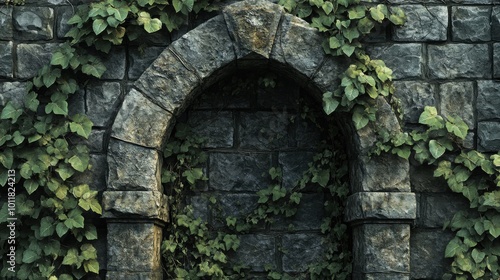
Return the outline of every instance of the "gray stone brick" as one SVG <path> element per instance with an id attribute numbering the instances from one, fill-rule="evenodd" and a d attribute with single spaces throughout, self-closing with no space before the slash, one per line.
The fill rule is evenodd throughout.
<path id="1" fill-rule="evenodd" d="M 188 124 L 196 136 L 205 139 L 204 147 L 209 148 L 228 148 L 233 146 L 234 124 L 232 112 L 228 111 L 190 111 L 188 115 Z"/>
<path id="2" fill-rule="evenodd" d="M 464 210 L 468 209 L 469 204 L 466 198 L 460 195 L 449 193 L 444 193 L 440 194 L 420 194 L 420 219 L 416 222 L 423 227 L 430 228 L 443 228 L 444 223 L 451 220 L 456 212 L 460 210 Z"/>
<path id="3" fill-rule="evenodd" d="M 448 242 L 454 237 L 450 232 L 444 232 L 441 230 L 437 230 L 433 231 L 413 231 L 410 238 L 411 250 L 411 279 L 441 279 L 442 276 L 447 270 L 451 261 L 444 259 L 444 253 Z"/>
<path id="4" fill-rule="evenodd" d="M 483 152 L 496 152 L 500 151 L 500 122 L 478 122 L 478 149 Z"/>
<path id="5" fill-rule="evenodd" d="M 217 204 L 217 208 L 212 210 L 212 219 L 213 223 L 218 227 L 222 227 L 226 225 L 226 217 L 236 217 L 243 218 L 249 214 L 258 207 L 258 197 L 256 194 L 232 193 L 228 194 L 224 193 L 220 193 L 220 194 L 216 196 Z"/>
<path id="6" fill-rule="evenodd" d="M 500 78 L 500 43 L 497 43 L 493 44 L 493 73 L 494 71 L 493 77 L 496 78 Z"/>
<path id="7" fill-rule="evenodd" d="M 21 40 L 49 40 L 53 38 L 54 12 L 53 8 L 43 7 L 32 7 L 24 6 L 26 7 L 16 6 L 13 11 L 14 33 L 14 38 Z"/>
<path id="8" fill-rule="evenodd" d="M 395 81 L 394 84 L 396 88 L 395 96 L 401 100 L 401 104 L 403 111 L 403 120 L 407 123 L 418 123 L 419 117 L 423 110 L 425 106 L 436 106 L 436 101 L 434 95 L 434 85 L 425 82 L 415 81 Z"/>
<path id="9" fill-rule="evenodd" d="M 301 198 L 301 202 L 297 209 L 297 213 L 293 216 L 288 218 L 281 216 L 276 217 L 275 222 L 271 225 L 271 229 L 276 230 L 284 230 L 288 229 L 293 230 L 319 230 L 321 226 L 322 221 L 324 217 L 324 196 L 322 193 L 318 193 L 312 194 L 304 193 Z"/>
<path id="10" fill-rule="evenodd" d="M 11 40 L 13 37 L 13 32 L 12 13 L 13 9 L 12 6 L 0 6 L 0 30 L 3 32 L 0 32 L 0 40 Z"/>
<path id="11" fill-rule="evenodd" d="M 450 82 L 439 85 L 438 94 L 439 92 L 440 101 L 439 108 L 442 115 L 454 117 L 458 116 L 463 119 L 470 129 L 474 129 L 475 125 L 474 112 L 474 86 L 473 82 Z"/>
<path id="12" fill-rule="evenodd" d="M 292 189 L 302 177 L 304 172 L 308 170 L 309 166 L 308 164 L 313 160 L 314 153 L 310 152 L 280 152 L 278 158 L 279 163 L 282 169 L 283 177 L 283 186 L 288 189 Z"/>
<path id="13" fill-rule="evenodd" d="M 249 113 L 241 113 L 241 120 L 239 126 L 239 139 L 241 148 L 246 148 L 262 150 L 279 149 L 285 148 L 290 146 L 288 134 L 288 129 L 290 122 L 288 114 L 280 112 L 264 112 Z"/>
<path id="14" fill-rule="evenodd" d="M 395 79 L 414 78 L 420 78 L 422 74 L 422 66 L 423 62 L 422 51 L 422 44 L 395 44 L 393 45 L 368 47 L 368 53 L 371 55 L 372 59 L 381 59 L 385 62 L 387 66 L 393 70 L 393 75 Z"/>
<path id="15" fill-rule="evenodd" d="M 490 23 L 491 7 L 456 6 L 452 8 L 452 37 L 453 41 L 470 41 L 474 42 L 479 41 L 487 41 L 491 40 L 491 32 Z"/>
<path id="16" fill-rule="evenodd" d="M 89 136 L 88 143 L 89 148 L 92 153 L 100 153 L 104 152 L 103 143 L 106 132 L 106 130 L 104 130 L 92 129 L 92 130 Z"/>
<path id="17" fill-rule="evenodd" d="M 41 68 L 49 64 L 52 56 L 52 53 L 58 48 L 59 44 L 53 43 L 49 43 L 45 44 L 17 44 L 17 77 L 22 78 L 31 78 L 36 75 Z"/>
<path id="18" fill-rule="evenodd" d="M 210 153 L 209 180 L 210 189 L 226 191 L 249 191 L 254 192 L 266 187 L 271 183 L 267 175 L 271 165 L 271 158 L 269 154 L 247 153 Z"/>
<path id="19" fill-rule="evenodd" d="M 347 222 L 351 222 L 357 220 L 369 220 L 373 219 L 386 220 L 396 219 L 403 220 L 413 220 L 416 216 L 416 201 L 415 194 L 406 192 L 359 192 L 352 195 L 348 198 L 344 217 Z"/>
<path id="20" fill-rule="evenodd" d="M 264 266 L 269 265 L 274 270 L 278 267 L 275 260 L 276 252 L 275 248 L 276 244 L 275 238 L 273 236 L 261 234 L 248 234 L 240 236 L 240 246 L 234 256 L 230 256 L 231 262 L 235 264 L 242 264 L 249 267 L 252 271 L 261 272 L 265 271 Z"/>
<path id="21" fill-rule="evenodd" d="M 407 20 L 404 26 L 394 28 L 393 40 L 398 41 L 443 41 L 447 40 L 448 18 L 448 10 L 446 6 L 435 6 L 413 5 L 401 5 L 400 8 L 404 10 L 407 17 Z M 428 3 L 428 0 L 423 2 Z"/>
<path id="22" fill-rule="evenodd" d="M 95 190 L 101 192 L 107 189 L 106 180 L 107 160 L 106 156 L 101 154 L 100 155 L 92 154 L 91 153 L 89 162 L 91 166 L 89 170 L 87 170 L 83 173 L 78 173 L 74 175 L 71 179 L 77 184 L 88 184 L 91 190 Z"/>
<path id="23" fill-rule="evenodd" d="M 85 90 L 81 88 L 78 91 L 68 97 L 68 105 L 69 115 L 82 114 L 86 114 L 86 108 L 85 110 L 86 105 L 85 98 Z"/>
<path id="24" fill-rule="evenodd" d="M 478 81 L 478 88 L 477 107 L 478 121 L 480 121 L 497 118 L 500 119 L 500 83 L 493 81 L 487 80 L 489 81 Z"/>
<path id="25" fill-rule="evenodd" d="M 305 272 L 309 265 L 313 264 L 316 262 L 320 261 L 320 258 L 326 247 L 323 244 L 323 239 L 321 235 L 313 234 L 306 234 L 301 233 L 297 234 L 286 234 L 282 236 L 283 258 L 282 256 L 283 271 L 288 273 L 293 272 Z"/>
<path id="26" fill-rule="evenodd" d="M 86 93 L 87 91 L 87 97 L 86 101 L 87 113 L 89 117 L 94 124 L 94 126 L 98 126 L 103 127 L 109 125 L 110 119 L 113 115 L 113 113 L 116 109 L 117 105 L 119 104 L 121 92 L 121 85 L 117 82 L 105 82 L 103 83 L 93 83 L 87 86 Z"/>
<path id="27" fill-rule="evenodd" d="M 500 41 L 500 7 L 498 6 L 493 6 L 492 10 L 491 19 L 491 39 L 496 41 Z"/>
<path id="28" fill-rule="evenodd" d="M 126 65 L 126 53 L 124 47 L 113 47 L 110 52 L 103 60 L 106 70 L 100 79 L 123 79 L 125 75 Z"/>
<path id="29" fill-rule="evenodd" d="M 140 77 L 140 76 L 146 69 L 158 56 L 165 48 L 163 47 L 148 47 L 140 51 L 136 48 L 129 51 L 129 64 L 128 77 L 135 80 Z"/>
<path id="30" fill-rule="evenodd" d="M 13 42 L 0 42 L 0 77 L 13 77 L 13 57 L 12 53 L 13 47 Z"/>
<path id="31" fill-rule="evenodd" d="M 450 44 L 446 45 L 428 45 L 428 52 L 429 74 L 431 78 L 443 79 L 466 78 L 491 78 L 491 63 L 489 54 L 488 45 L 484 44 Z"/>
<path id="32" fill-rule="evenodd" d="M 66 23 L 74 14 L 74 10 L 70 7 L 60 7 L 56 9 L 57 19 L 57 33 L 56 33 L 58 38 L 64 38 L 65 34 L 71 29 L 72 25 Z"/>
<path id="33" fill-rule="evenodd" d="M 2 82 L 4 83 L 0 83 L 0 107 L 3 107 L 8 101 L 12 101 L 15 105 L 22 106 L 26 90 L 27 83 L 23 82 Z"/>

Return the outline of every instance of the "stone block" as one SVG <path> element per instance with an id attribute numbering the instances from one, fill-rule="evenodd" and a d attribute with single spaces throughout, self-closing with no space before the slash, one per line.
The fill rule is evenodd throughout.
<path id="1" fill-rule="evenodd" d="M 500 43 L 497 43 L 493 44 L 493 77 L 496 78 L 500 78 Z"/>
<path id="2" fill-rule="evenodd" d="M 190 111 L 188 115 L 188 123 L 195 137 L 199 137 L 207 140 L 202 144 L 206 148 L 229 148 L 233 146 L 234 128 L 234 122 L 232 112 L 228 111 Z"/>
<path id="3" fill-rule="evenodd" d="M 403 111 L 403 120 L 407 123 L 418 123 L 419 118 L 425 107 L 426 106 L 437 106 L 436 101 L 434 95 L 434 85 L 425 82 L 415 81 L 395 81 L 394 83 L 396 90 L 394 96 L 400 100 Z"/>
<path id="4" fill-rule="evenodd" d="M 0 107 L 1 107 L 5 106 L 8 101 L 12 101 L 15 105 L 20 106 L 24 105 L 24 95 L 25 97 L 27 83 L 23 82 L 4 82 L 0 83 Z"/>
<path id="5" fill-rule="evenodd" d="M 300 231 L 309 230 L 314 230 L 319 231 L 324 217 L 324 203 L 325 201 L 323 193 L 308 194 L 310 193 L 304 193 L 301 199 L 300 204 L 297 209 L 297 212 L 294 216 L 286 218 L 281 216 L 279 216 L 275 219 L 275 223 L 271 225 L 271 229 L 276 230 L 296 230 Z"/>
<path id="6" fill-rule="evenodd" d="M 161 192 L 157 191 L 104 191 L 102 199 L 103 213 L 102 217 L 110 219 L 152 219 L 167 222 L 169 218 L 167 196 Z"/>
<path id="7" fill-rule="evenodd" d="M 89 117 L 95 126 L 104 127 L 109 125 L 111 117 L 113 117 L 114 113 L 115 112 L 120 101 L 121 92 L 121 88 L 120 83 L 116 82 L 99 82 L 87 85 L 86 92 L 86 103 L 87 113 Z"/>
<path id="8" fill-rule="evenodd" d="M 434 170 L 435 168 L 432 166 L 416 166 L 410 165 L 410 175 L 412 191 L 418 193 L 422 192 L 431 193 L 438 193 L 445 192 L 449 191 L 446 181 L 442 178 L 437 178 L 433 176 Z"/>
<path id="9" fill-rule="evenodd" d="M 0 42 L 0 77 L 7 77 L 9 78 L 13 77 L 13 42 L 11 41 L 9 42 Z"/>
<path id="10" fill-rule="evenodd" d="M 484 44 L 449 44 L 445 45 L 428 45 L 428 61 L 430 78 L 439 79 L 472 78 L 491 78 L 491 64 L 488 45 Z"/>
<path id="11" fill-rule="evenodd" d="M 126 53 L 124 47 L 112 47 L 109 53 L 101 60 L 106 68 L 106 70 L 100 79 L 122 79 L 125 77 L 126 63 Z"/>
<path id="12" fill-rule="evenodd" d="M 403 26 L 395 27 L 393 36 L 393 40 L 398 41 L 410 41 L 414 42 L 431 41 L 447 41 L 448 17 L 448 10 L 446 6 L 436 6 L 414 5 L 401 5 L 400 7 L 405 13 L 407 17 L 407 20 Z M 430 1 L 424 0 L 422 4 L 426 4 Z M 406 3 L 409 1 L 401 0 L 401 3 Z M 437 2 L 442 4 L 442 0 Z"/>
<path id="13" fill-rule="evenodd" d="M 141 76 L 134 85 L 147 96 L 154 100 L 164 108 L 175 115 L 185 109 L 180 107 L 187 103 L 190 94 L 199 84 L 198 77 L 184 66 L 171 51 L 167 49 L 161 53 L 159 57 L 153 63 Z M 169 68 L 169 71 L 164 70 Z"/>
<path id="14" fill-rule="evenodd" d="M 129 62 L 128 77 L 134 80 L 138 79 L 142 73 L 146 70 L 165 48 L 163 47 L 147 47 L 140 51 L 136 48 L 132 48 L 129 52 Z"/>
<path id="15" fill-rule="evenodd" d="M 152 149 L 145 148 L 124 142 L 111 139 L 108 152 L 108 190 L 155 191 L 162 191 L 163 187 L 160 183 L 160 156 L 158 152 Z"/>
<path id="16" fill-rule="evenodd" d="M 444 254 L 446 246 L 453 236 L 450 232 L 444 232 L 441 230 L 437 230 L 433 231 L 413 231 L 410 239 L 411 257 L 411 279 L 441 279 L 442 275 L 446 272 L 449 267 L 451 260 L 444 259 Z"/>
<path id="17" fill-rule="evenodd" d="M 221 193 L 215 196 L 217 202 L 217 207 L 211 211 L 212 219 L 212 223 L 218 227 L 224 227 L 226 224 L 226 217 L 236 217 L 243 218 L 252 212 L 257 208 L 258 204 L 257 202 L 259 198 L 256 194 L 236 193 L 229 194 Z"/>
<path id="18" fill-rule="evenodd" d="M 348 64 L 346 60 L 341 57 L 327 57 L 322 65 L 316 73 L 312 79 L 315 85 L 319 87 L 321 93 L 329 91 L 333 92 L 338 88 L 340 84 L 340 80 L 339 76 L 347 69 Z"/>
<path id="19" fill-rule="evenodd" d="M 471 6 L 454 6 L 452 9 L 452 41 L 467 41 L 471 42 L 484 41 L 491 41 L 491 36 L 490 17 L 492 12 L 491 7 Z"/>
<path id="20" fill-rule="evenodd" d="M 231 37 L 235 42 L 235 48 L 238 59 L 246 56 L 251 53 L 255 53 L 265 58 L 269 58 L 273 45 L 283 10 L 280 6 L 264 1 L 252 0 L 250 1 L 243 1 L 224 7 L 223 14 Z"/>
<path id="21" fill-rule="evenodd" d="M 122 279 L 152 279 L 159 280 L 163 278 L 124 278 L 129 273 L 139 275 L 142 277 L 149 276 L 156 273 L 161 275 L 161 265 L 160 252 L 162 233 L 162 229 L 158 226 L 152 223 L 135 223 L 131 222 L 125 223 L 120 223 L 108 222 L 108 232 L 107 236 L 108 244 L 107 252 L 108 258 L 108 265 L 107 270 L 108 276 L 117 274 Z M 120 279 L 112 277 L 110 279 Z"/>
<path id="22" fill-rule="evenodd" d="M 395 44 L 393 45 L 389 45 L 369 47 L 368 52 L 371 56 L 372 59 L 380 59 L 384 61 L 388 67 L 393 70 L 393 75 L 395 79 L 414 78 L 420 78 L 422 74 L 423 57 L 422 56 L 422 44 Z"/>
<path id="23" fill-rule="evenodd" d="M 173 43 L 170 48 L 186 62 L 193 67 L 197 74 L 204 80 L 209 77 L 216 71 L 233 61 L 236 57 L 234 47 L 226 26 L 223 16 L 218 16 L 201 25 L 183 36 Z"/>
<path id="24" fill-rule="evenodd" d="M 249 267 L 252 271 L 259 272 L 265 272 L 264 266 L 270 265 L 272 270 L 276 270 L 277 266 L 275 258 L 276 254 L 276 242 L 275 237 L 269 235 L 259 234 L 247 234 L 240 236 L 240 246 L 234 256 L 230 256 L 231 262 L 235 264 L 241 264 Z"/>
<path id="25" fill-rule="evenodd" d="M 301 152 L 280 152 L 278 156 L 278 161 L 283 173 L 283 180 L 282 184 L 284 188 L 291 189 L 297 185 L 298 181 L 302 178 L 304 172 L 309 169 L 309 163 L 313 160 L 314 153 L 310 152 Z"/>
<path id="26" fill-rule="evenodd" d="M 102 153 L 104 152 L 104 148 L 103 144 L 106 133 L 106 130 L 92 129 L 92 130 L 87 141 L 87 144 L 89 148 L 91 153 Z"/>
<path id="27" fill-rule="evenodd" d="M 495 122 L 492 121 L 488 122 L 478 122 L 478 147 L 479 151 L 486 152 L 496 152 L 500 151 L 500 122 Z"/>
<path id="28" fill-rule="evenodd" d="M 0 40 L 12 40 L 13 36 L 13 30 L 12 15 L 13 7 L 11 6 L 0 6 L 0 30 L 3 30 L 0 34 Z"/>
<path id="29" fill-rule="evenodd" d="M 359 157 L 350 160 L 350 179 L 354 178 L 352 183 L 354 192 L 383 192 L 388 191 L 405 192 L 410 191 L 409 170 L 409 162 L 395 155 L 383 154 L 379 156 L 374 156 L 370 159 L 363 157 Z"/>
<path id="30" fill-rule="evenodd" d="M 211 189 L 225 191 L 245 191 L 254 192 L 266 187 L 271 183 L 269 177 L 267 175 L 271 165 L 271 154 L 251 153 L 211 153 L 209 156 L 210 161 L 209 168 L 209 184 Z"/>
<path id="31" fill-rule="evenodd" d="M 67 23 L 70 18 L 74 15 L 74 11 L 71 7 L 65 6 L 63 7 L 59 7 L 56 9 L 57 19 L 57 25 L 56 23 L 57 29 L 57 37 L 61 39 L 65 37 L 66 34 L 71 28 L 73 26 Z"/>
<path id="32" fill-rule="evenodd" d="M 491 22 L 491 39 L 495 41 L 500 41 L 500 7 L 498 6 L 494 6 L 492 7 Z"/>
<path id="33" fill-rule="evenodd" d="M 115 119 L 112 129 L 111 135 L 118 139 L 130 142 L 147 147 L 159 148 L 163 145 L 164 138 L 168 136 L 171 125 L 174 120 L 171 114 L 152 102 L 138 91 L 133 88 L 125 98 Z"/>
<path id="34" fill-rule="evenodd" d="M 55 43 L 48 43 L 44 44 L 17 44 L 17 77 L 27 79 L 34 77 L 42 67 L 48 65 L 50 62 L 52 55 L 59 46 L 59 44 Z"/>
<path id="35" fill-rule="evenodd" d="M 414 193 L 406 192 L 358 192 L 348 197 L 345 212 L 345 221 L 350 222 L 357 220 L 371 220 L 375 219 L 382 220 L 414 220 L 416 217 L 416 199 Z"/>
<path id="36" fill-rule="evenodd" d="M 54 14 L 54 9 L 47 7 L 39 7 L 19 6 L 15 6 L 13 12 L 14 38 L 18 40 L 27 40 L 31 41 L 38 40 L 49 40 L 53 38 Z"/>
<path id="37" fill-rule="evenodd" d="M 500 83 L 493 81 L 487 80 L 489 81 L 478 81 L 478 89 L 477 106 L 476 104 L 477 109 L 478 121 L 481 121 L 495 118 L 500 119 Z"/>
<path id="38" fill-rule="evenodd" d="M 209 200 L 207 195 L 202 194 L 200 195 L 195 195 L 188 198 L 189 203 L 193 208 L 193 215 L 195 219 L 199 218 L 203 221 L 208 222 L 209 220 Z"/>
<path id="39" fill-rule="evenodd" d="M 291 124 L 288 113 L 282 112 L 271 112 L 260 111 L 256 112 L 242 112 L 240 115 L 241 118 L 238 126 L 239 132 L 239 138 L 240 148 L 251 149 L 265 150 L 278 149 L 283 149 L 290 146 L 290 138 L 288 134 L 289 128 Z"/>
<path id="40" fill-rule="evenodd" d="M 303 119 L 298 117 L 296 120 L 297 126 L 295 132 L 295 136 L 296 146 L 299 148 L 304 148 L 308 149 L 313 150 L 317 149 L 320 145 L 322 140 L 322 135 L 321 131 L 317 126 L 317 125 L 307 119 Z M 323 112 L 320 112 L 319 115 L 323 114 Z"/>
<path id="41" fill-rule="evenodd" d="M 90 162 L 90 169 L 82 173 L 75 174 L 72 178 L 76 184 L 88 184 L 91 190 L 96 190 L 101 192 L 107 189 L 106 180 L 106 175 L 107 165 L 106 156 L 104 155 L 91 154 L 89 164 Z"/>
<path id="42" fill-rule="evenodd" d="M 106 279 L 127 280 L 141 280 L 145 279 L 150 280 L 161 280 L 165 278 L 163 278 L 163 274 L 160 270 L 160 272 L 134 272 L 114 271 L 107 271 L 106 275 Z"/>
<path id="43" fill-rule="evenodd" d="M 440 113 L 444 116 L 459 117 L 463 119 L 470 129 L 474 129 L 475 125 L 474 112 L 474 86 L 473 82 L 450 82 L 441 84 L 440 83 L 438 90 L 440 100 L 439 105 Z"/>
<path id="44" fill-rule="evenodd" d="M 321 257 L 325 250 L 323 243 L 324 241 L 322 236 L 317 234 L 310 234 L 300 233 L 298 234 L 284 234 L 282 238 L 283 257 L 282 258 L 283 271 L 288 273 L 305 272 L 309 265 L 313 264 L 316 262 L 321 261 Z"/>
<path id="45" fill-rule="evenodd" d="M 461 210 L 466 210 L 470 207 L 468 201 L 463 196 L 450 193 L 443 193 L 439 194 L 420 194 L 420 219 L 416 222 L 421 226 L 427 228 L 442 228 L 445 222 L 451 221 L 451 220 L 455 213 Z"/>
<path id="46" fill-rule="evenodd" d="M 82 114 L 86 114 L 86 106 L 85 93 L 85 89 L 80 88 L 73 94 L 69 96 L 68 101 L 68 109 L 69 115 Z"/>

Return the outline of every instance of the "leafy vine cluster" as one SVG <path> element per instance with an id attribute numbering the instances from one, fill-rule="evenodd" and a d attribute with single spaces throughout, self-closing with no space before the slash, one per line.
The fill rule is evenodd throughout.
<path id="1" fill-rule="evenodd" d="M 201 0 L 102 0 L 80 6 L 69 22 L 73 27 L 67 34 L 68 40 L 54 53 L 50 65 L 43 68 L 29 84 L 23 106 L 8 103 L 2 110 L 0 116 L 0 184 L 8 187 L 8 170 L 16 170 L 17 200 L 17 214 L 21 221 L 18 239 L 18 279 L 79 279 L 89 273 L 99 273 L 96 251 L 91 242 L 97 238 L 96 228 L 89 222 L 93 213 L 100 214 L 102 209 L 97 200 L 97 192 L 85 185 L 76 184 L 75 175 L 90 168 L 88 147 L 81 144 L 81 138 L 88 138 L 92 127 L 91 121 L 84 115 L 71 115 L 68 109 L 68 97 L 78 91 L 84 80 L 101 77 L 106 69 L 100 58 L 109 53 L 112 47 L 127 42 L 140 41 L 143 36 L 164 29 L 174 31 L 187 22 L 188 17 L 201 11 L 209 11 L 217 7 L 217 1 Z M 467 132 L 467 126 L 458 119 L 440 117 L 434 108 L 426 108 L 419 122 L 428 129 L 393 135 L 380 130 L 376 152 L 390 152 L 406 158 L 412 157 L 418 162 L 436 166 L 435 176 L 444 178 L 452 190 L 462 194 L 470 201 L 471 211 L 457 213 L 448 226 L 457 234 L 446 249 L 446 257 L 453 258 L 451 273 L 458 279 L 483 279 L 498 278 L 500 273 L 498 258 L 500 254 L 500 191 L 496 190 L 500 184 L 500 155 L 485 155 L 473 150 L 464 150 L 460 144 Z M 400 26 L 405 21 L 404 13 L 399 9 L 389 8 L 383 4 L 362 3 L 358 0 L 280 0 L 280 4 L 289 12 L 308 21 L 328 38 L 322 46 L 327 53 L 348 58 L 351 64 L 341 77 L 341 86 L 335 92 L 326 92 L 323 97 L 323 108 L 328 115 L 336 111 L 350 111 L 355 125 L 359 130 L 375 119 L 374 99 L 381 97 L 390 99 L 394 89 L 392 82 L 392 72 L 381 60 L 373 60 L 364 52 L 362 40 L 378 25 L 388 21 Z M 237 248 L 237 242 L 230 237 L 216 241 L 226 248 Z M 5 223 L 7 219 L 6 203 L 1 210 L 0 223 Z M 205 257 L 223 259 L 222 254 L 208 253 Z M 196 171 L 185 179 L 199 179 L 200 173 Z M 6 264 L 4 259 L 0 278 L 7 275 Z M 0 251 L 4 256 L 8 246 L 3 242 Z M 187 221 L 173 221 L 180 226 Z M 197 221 L 190 221 L 196 231 Z M 2 231 L 2 240 L 8 239 Z"/>

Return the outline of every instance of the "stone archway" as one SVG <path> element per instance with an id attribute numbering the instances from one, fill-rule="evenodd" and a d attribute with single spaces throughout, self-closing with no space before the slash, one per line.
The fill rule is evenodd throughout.
<path id="1" fill-rule="evenodd" d="M 103 194 L 104 216 L 107 220 L 108 232 L 107 279 L 162 279 L 160 248 L 162 223 L 168 222 L 168 209 L 160 180 L 162 145 L 168 137 L 177 117 L 201 91 L 234 69 L 271 68 L 287 75 L 315 92 L 331 90 L 338 86 L 338 75 L 342 69 L 342 64 L 339 60 L 325 55 L 320 44 L 323 38 L 304 21 L 284 12 L 280 6 L 261 0 L 252 0 L 235 3 L 226 7 L 220 15 L 195 28 L 166 48 L 150 67 L 146 70 L 126 96 L 114 121 L 108 151 L 108 171 L 107 189 Z M 411 224 L 416 214 L 416 199 L 410 191 L 408 162 L 394 156 L 368 158 L 368 150 L 373 140 L 373 127 L 368 127 L 356 132 L 352 123 L 346 119 L 344 126 L 350 145 L 349 161 L 351 176 L 351 192 L 345 217 L 353 226 L 354 279 L 409 279 L 410 269 L 409 241 Z M 379 122 L 387 129 L 400 129 L 390 106 L 382 98 L 377 100 Z"/>

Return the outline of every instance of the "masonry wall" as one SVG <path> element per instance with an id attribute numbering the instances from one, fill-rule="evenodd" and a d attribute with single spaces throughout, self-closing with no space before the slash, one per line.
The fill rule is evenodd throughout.
<path id="1" fill-rule="evenodd" d="M 391 5 L 403 7 L 409 19 L 404 27 L 383 29 L 369 39 L 369 51 L 374 58 L 381 58 L 395 71 L 397 94 L 405 108 L 404 120 L 408 128 L 416 124 L 424 105 L 434 105 L 445 115 L 459 115 L 470 125 L 471 132 L 466 145 L 484 152 L 495 152 L 500 150 L 500 85 L 497 81 L 500 77 L 500 9 L 500 0 L 390 0 Z M 65 23 L 79 1 L 49 0 L 27 0 L 24 6 L 6 6 L 0 3 L 0 105 L 11 99 L 21 102 L 24 86 L 38 69 L 49 62 L 51 54 L 63 40 L 68 27 Z M 72 113 L 82 112 L 89 115 L 95 126 L 88 142 L 91 148 L 93 169 L 79 180 L 90 182 L 93 187 L 101 191 L 106 188 L 106 148 L 109 141 L 110 127 L 123 96 L 131 84 L 167 45 L 204 20 L 199 18 L 183 31 L 172 34 L 163 33 L 151 36 L 144 54 L 140 54 L 134 46 L 119 47 L 112 51 L 106 63 L 108 70 L 101 81 L 93 81 L 72 98 L 70 106 Z M 467 205 L 459 196 L 448 192 L 444 183 L 432 178 L 432 173 L 428 169 L 412 165 L 411 177 L 412 189 L 417 195 L 419 210 L 411 235 L 411 279 L 438 279 L 447 267 L 447 261 L 441 258 L 451 233 L 441 231 L 443 222 L 450 219 L 455 211 Z M 106 247 L 104 243 L 100 245 L 101 267 L 106 267 L 105 253 Z M 106 235 L 104 226 L 100 233 Z"/>

